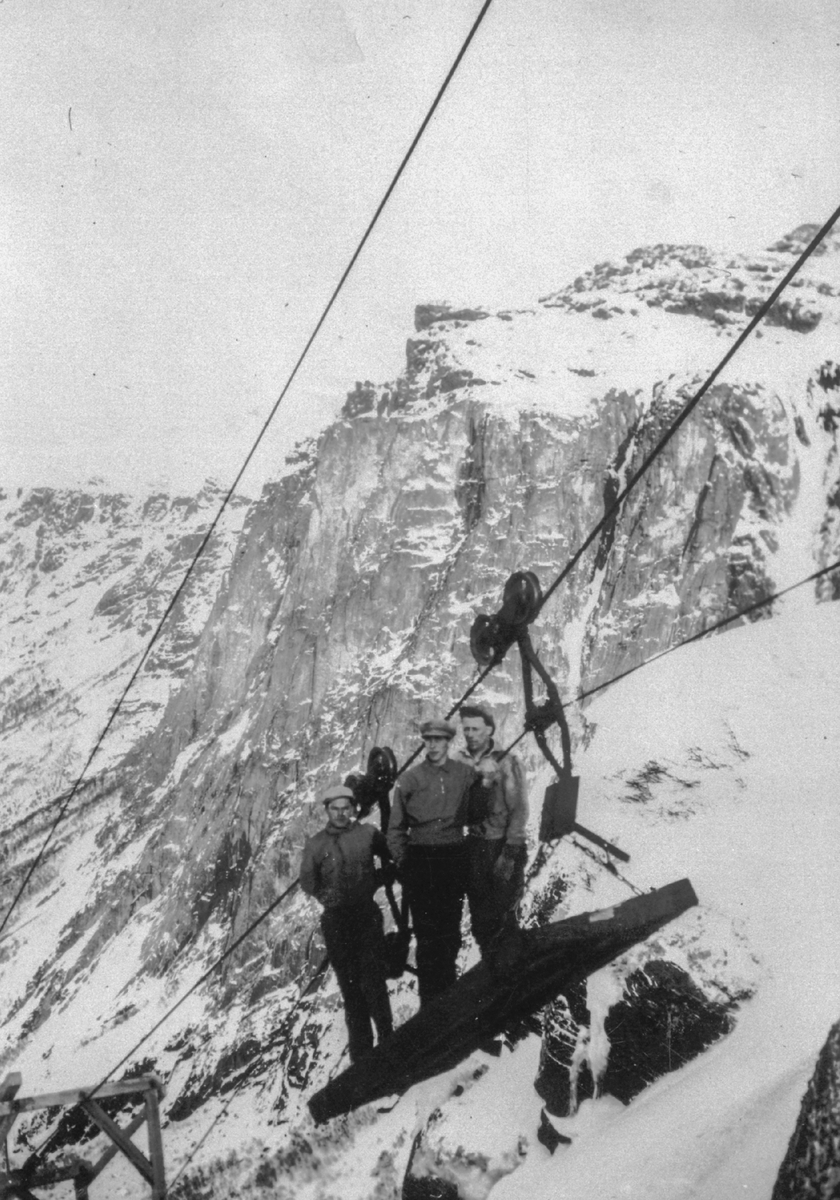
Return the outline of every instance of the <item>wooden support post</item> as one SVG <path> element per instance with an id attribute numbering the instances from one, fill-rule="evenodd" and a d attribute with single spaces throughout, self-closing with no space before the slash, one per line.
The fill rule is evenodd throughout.
<path id="1" fill-rule="evenodd" d="M 16 1113 L 54 1106 L 69 1106 L 79 1104 L 92 1089 L 77 1088 L 64 1091 L 21 1098 L 17 1100 L 5 1101 L 0 1097 L 0 1117 L 12 1111 Z M 108 1097 L 142 1093 L 150 1086 L 156 1086 L 160 1093 L 162 1085 L 157 1075 L 151 1073 L 142 1076 L 99 1085 L 95 1090 L 96 1098 L 100 1100 Z"/>
<path id="2" fill-rule="evenodd" d="M 630 862 L 630 856 L 625 852 L 613 844 L 579 824 L 576 821 L 572 826 L 571 831 L 585 837 L 612 855 L 624 862 Z"/>
<path id="3" fill-rule="evenodd" d="M 153 1175 L 151 1163 L 126 1135 L 123 1131 L 93 1099 L 86 1099 L 81 1102 L 81 1106 L 101 1129 L 107 1134 L 149 1183 L 153 1183 Z"/>
<path id="4" fill-rule="evenodd" d="M 20 1072 L 13 1072 L 8 1074 L 0 1087 L 0 1101 L 9 1101 L 13 1099 L 22 1084 L 22 1077 Z"/>
<path id="5" fill-rule="evenodd" d="M 2 1139 L 4 1155 L 5 1169 L 8 1174 L 10 1168 L 8 1150 L 8 1135 L 17 1117 L 17 1113 L 11 1112 L 0 1117 L 0 1139 Z M 12 1101 L 22 1084 L 22 1077 L 20 1072 L 14 1072 L 7 1075 L 0 1088 L 0 1101 Z"/>
<path id="6" fill-rule="evenodd" d="M 87 1164 L 82 1164 L 80 1171 L 75 1177 L 73 1181 L 74 1185 L 75 1200 L 90 1200 L 88 1187 L 93 1178 L 92 1170 L 88 1169 Z"/>
<path id="7" fill-rule="evenodd" d="M 120 1151 L 120 1147 L 112 1143 L 91 1168 L 91 1179 L 96 1178 Z M 126 1138 L 131 1138 L 136 1131 L 142 1126 L 146 1119 L 145 1109 L 136 1115 L 127 1127 L 123 1131 Z"/>
<path id="8" fill-rule="evenodd" d="M 145 1094 L 145 1109 L 148 1126 L 148 1138 L 153 1177 L 152 1182 L 152 1200 L 164 1200 L 166 1193 L 165 1172 L 158 1096 L 155 1088 L 149 1088 Z"/>
<path id="9" fill-rule="evenodd" d="M 89 1187 L 116 1154 L 122 1152 L 152 1188 L 152 1200 L 164 1200 L 166 1192 L 163 1149 L 160 1125 L 159 1099 L 165 1090 L 161 1079 L 153 1073 L 99 1086 L 95 1089 L 81 1089 L 14 1099 L 21 1084 L 20 1073 L 13 1073 L 0 1086 L 0 1136 L 7 1133 L 19 1113 L 54 1106 L 80 1106 L 112 1142 L 95 1165 L 80 1159 L 62 1166 L 46 1166 L 38 1172 L 35 1168 L 37 1156 L 32 1154 L 22 1170 L 9 1170 L 8 1163 L 5 1173 L 0 1172 L 0 1200 L 11 1196 L 23 1200 L 40 1200 L 30 1189 L 73 1181 L 76 1200 L 89 1200 Z M 123 1129 L 107 1114 L 92 1096 L 91 1091 L 98 1097 L 135 1095 L 143 1098 L 143 1110 Z M 150 1160 L 131 1142 L 131 1137 L 148 1120 Z"/>

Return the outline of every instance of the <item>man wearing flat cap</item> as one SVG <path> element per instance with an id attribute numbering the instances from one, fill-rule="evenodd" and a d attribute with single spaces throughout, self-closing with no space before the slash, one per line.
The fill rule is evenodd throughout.
<path id="1" fill-rule="evenodd" d="M 463 705 L 459 711 L 467 750 L 457 752 L 458 759 L 474 767 L 490 786 L 472 788 L 470 800 L 468 847 L 468 895 L 472 932 L 483 956 L 492 951 L 503 932 L 516 930 L 515 910 L 524 890 L 524 870 L 527 857 L 526 832 L 528 809 L 525 775 L 519 759 L 494 747 L 495 719 L 486 704 Z"/>
<path id="2" fill-rule="evenodd" d="M 452 760 L 447 752 L 457 729 L 446 720 L 428 720 L 419 729 L 425 745 L 426 759 L 403 773 L 395 787 L 386 841 L 400 873 L 411 913 L 415 937 L 418 986 L 421 1006 L 452 985 L 457 979 L 456 963 L 461 944 L 460 926 L 467 879 L 466 845 L 463 832 L 467 813 L 467 795 L 477 773 L 468 764 Z"/>
<path id="3" fill-rule="evenodd" d="M 379 1043 L 392 1032 L 393 1025 L 386 979 L 385 950 L 382 913 L 373 896 L 379 884 L 374 866 L 374 855 L 384 863 L 391 861 L 384 835 L 374 826 L 357 822 L 353 790 L 340 785 L 327 790 L 323 798 L 328 820 L 326 827 L 305 842 L 299 877 L 302 890 L 322 904 L 321 926 L 329 962 L 333 968 L 344 1000 L 350 1061 L 356 1061 L 374 1047 L 371 1023 L 375 1026 Z"/>

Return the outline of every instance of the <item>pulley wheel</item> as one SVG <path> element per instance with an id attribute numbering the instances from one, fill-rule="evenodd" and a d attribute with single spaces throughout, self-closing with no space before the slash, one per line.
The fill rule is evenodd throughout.
<path id="1" fill-rule="evenodd" d="M 496 617 L 480 614 L 473 623 L 470 633 L 470 646 L 473 657 L 480 667 L 486 667 L 493 661 L 496 651 L 496 637 L 498 622 Z"/>
<path id="2" fill-rule="evenodd" d="M 506 583 L 503 594 L 503 606 L 499 616 L 506 623 L 512 626 L 527 625 L 537 616 L 542 596 L 540 583 L 536 574 L 530 570 L 512 574 Z"/>
<path id="3" fill-rule="evenodd" d="M 391 748 L 374 746 L 369 754 L 367 762 L 367 776 L 379 787 L 390 790 L 396 780 L 398 768 L 396 758 Z"/>

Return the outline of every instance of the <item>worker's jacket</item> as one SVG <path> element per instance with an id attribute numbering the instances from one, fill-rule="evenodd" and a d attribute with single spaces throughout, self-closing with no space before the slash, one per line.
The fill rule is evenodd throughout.
<path id="1" fill-rule="evenodd" d="M 463 828 L 467 821 L 467 800 L 470 787 L 476 776 L 472 767 L 463 762 L 447 758 L 441 765 L 434 765 L 425 760 L 404 773 L 396 784 L 387 834 L 388 847 L 398 865 L 402 862 L 409 845 L 428 846 L 453 844 L 463 840 Z"/>
<path id="2" fill-rule="evenodd" d="M 516 756 L 509 754 L 502 757 L 503 751 L 495 750 L 492 739 L 484 753 L 474 757 L 465 749 L 456 752 L 456 759 L 477 768 L 480 763 L 491 758 L 497 765 L 499 774 L 488 789 L 479 781 L 473 786 L 472 799 L 480 803 L 471 805 L 469 834 L 491 840 L 504 839 L 506 844 L 517 845 L 525 844 L 528 815 L 527 787 L 522 764 Z"/>
<path id="3" fill-rule="evenodd" d="M 372 900 L 377 886 L 374 864 L 374 854 L 384 860 L 390 857 L 383 833 L 371 825 L 356 823 L 341 831 L 328 826 L 307 840 L 304 847 L 299 876 L 301 888 L 321 903 L 326 910 L 348 905 L 360 905 Z"/>

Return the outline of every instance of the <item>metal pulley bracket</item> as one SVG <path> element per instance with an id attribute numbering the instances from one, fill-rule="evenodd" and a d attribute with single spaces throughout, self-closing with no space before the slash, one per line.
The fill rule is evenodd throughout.
<path id="1" fill-rule="evenodd" d="M 480 614 L 473 623 L 470 634 L 471 653 L 480 667 L 485 667 L 500 662 L 517 639 L 519 630 L 525 628 L 538 614 L 543 592 L 535 572 L 525 571 L 512 574 L 504 587 L 502 608 L 494 615 Z"/>
<path id="2" fill-rule="evenodd" d="M 345 779 L 345 786 L 352 788 L 359 810 L 359 816 L 364 818 L 375 806 L 379 807 L 383 831 L 386 827 L 390 813 L 390 792 L 396 780 L 398 770 L 396 758 L 391 748 L 374 746 L 369 754 L 365 773 L 348 775 Z"/>
<path id="3" fill-rule="evenodd" d="M 555 841 L 571 833 L 576 833 L 590 841 L 608 853 L 624 862 L 630 862 L 630 857 L 627 853 L 577 822 L 577 805 L 580 781 L 578 776 L 570 775 L 557 781 L 547 787 L 543 804 L 539 837 L 541 842 Z"/>
<path id="4" fill-rule="evenodd" d="M 534 706 L 531 713 L 527 714 L 524 721 L 524 727 L 528 732 L 544 731 L 551 727 L 557 719 L 550 701 L 545 701 L 543 704 Z"/>
<path id="5" fill-rule="evenodd" d="M 516 639 L 520 652 L 525 703 L 525 726 L 532 731 L 541 751 L 560 777 L 571 777 L 572 772 L 570 731 L 558 690 L 551 677 L 542 664 L 533 646 L 526 626 L 518 630 Z M 555 758 L 548 745 L 544 732 L 555 723 L 559 724 L 563 756 L 562 766 Z M 533 688 L 533 671 L 537 674 L 545 686 L 548 698 L 541 704 L 535 703 Z"/>
<path id="6" fill-rule="evenodd" d="M 538 578 L 532 571 L 514 573 L 505 584 L 502 608 L 495 615 L 480 614 L 473 624 L 470 637 L 472 653 L 480 667 L 487 667 L 500 662 L 513 644 L 517 644 L 520 652 L 525 708 L 525 728 L 533 734 L 543 755 L 557 773 L 557 780 L 546 789 L 541 817 L 540 842 L 556 841 L 572 832 L 584 837 L 626 863 L 630 858 L 625 852 L 576 822 L 579 778 L 572 773 L 570 731 L 558 689 L 537 655 L 530 638 L 528 626 L 540 612 L 542 592 Z M 548 746 L 546 732 L 554 723 L 559 726 L 562 748 L 562 765 Z M 533 673 L 541 679 L 547 698 L 538 704 L 534 698 Z"/>
<path id="7" fill-rule="evenodd" d="M 542 601 L 542 589 L 537 575 L 531 571 L 519 571 L 511 575 L 505 584 L 501 609 L 494 615 L 480 614 L 473 623 L 470 634 L 471 650 L 479 666 L 486 667 L 499 663 L 515 642 L 520 651 L 525 702 L 525 725 L 534 735 L 543 754 L 562 778 L 571 775 L 571 740 L 560 697 L 551 677 L 542 665 L 531 642 L 528 627 L 539 613 Z M 564 760 L 562 767 L 550 751 L 544 732 L 556 723 L 560 726 Z M 548 697 L 541 705 L 534 701 L 532 672 L 536 672 L 544 684 Z"/>
<path id="8" fill-rule="evenodd" d="M 554 841 L 573 832 L 584 837 L 624 862 L 630 862 L 628 854 L 577 822 L 576 815 L 579 786 L 579 777 L 572 774 L 570 732 L 560 697 L 555 684 L 541 663 L 531 643 L 526 629 L 518 634 L 518 642 L 522 659 L 523 681 L 526 699 L 525 726 L 533 732 L 543 754 L 557 772 L 557 781 L 546 789 L 541 817 L 540 841 Z M 555 721 L 559 724 L 563 749 L 563 766 L 559 764 L 548 747 L 545 732 Z M 545 684 L 548 698 L 541 706 L 534 703 L 530 668 L 536 671 Z"/>

